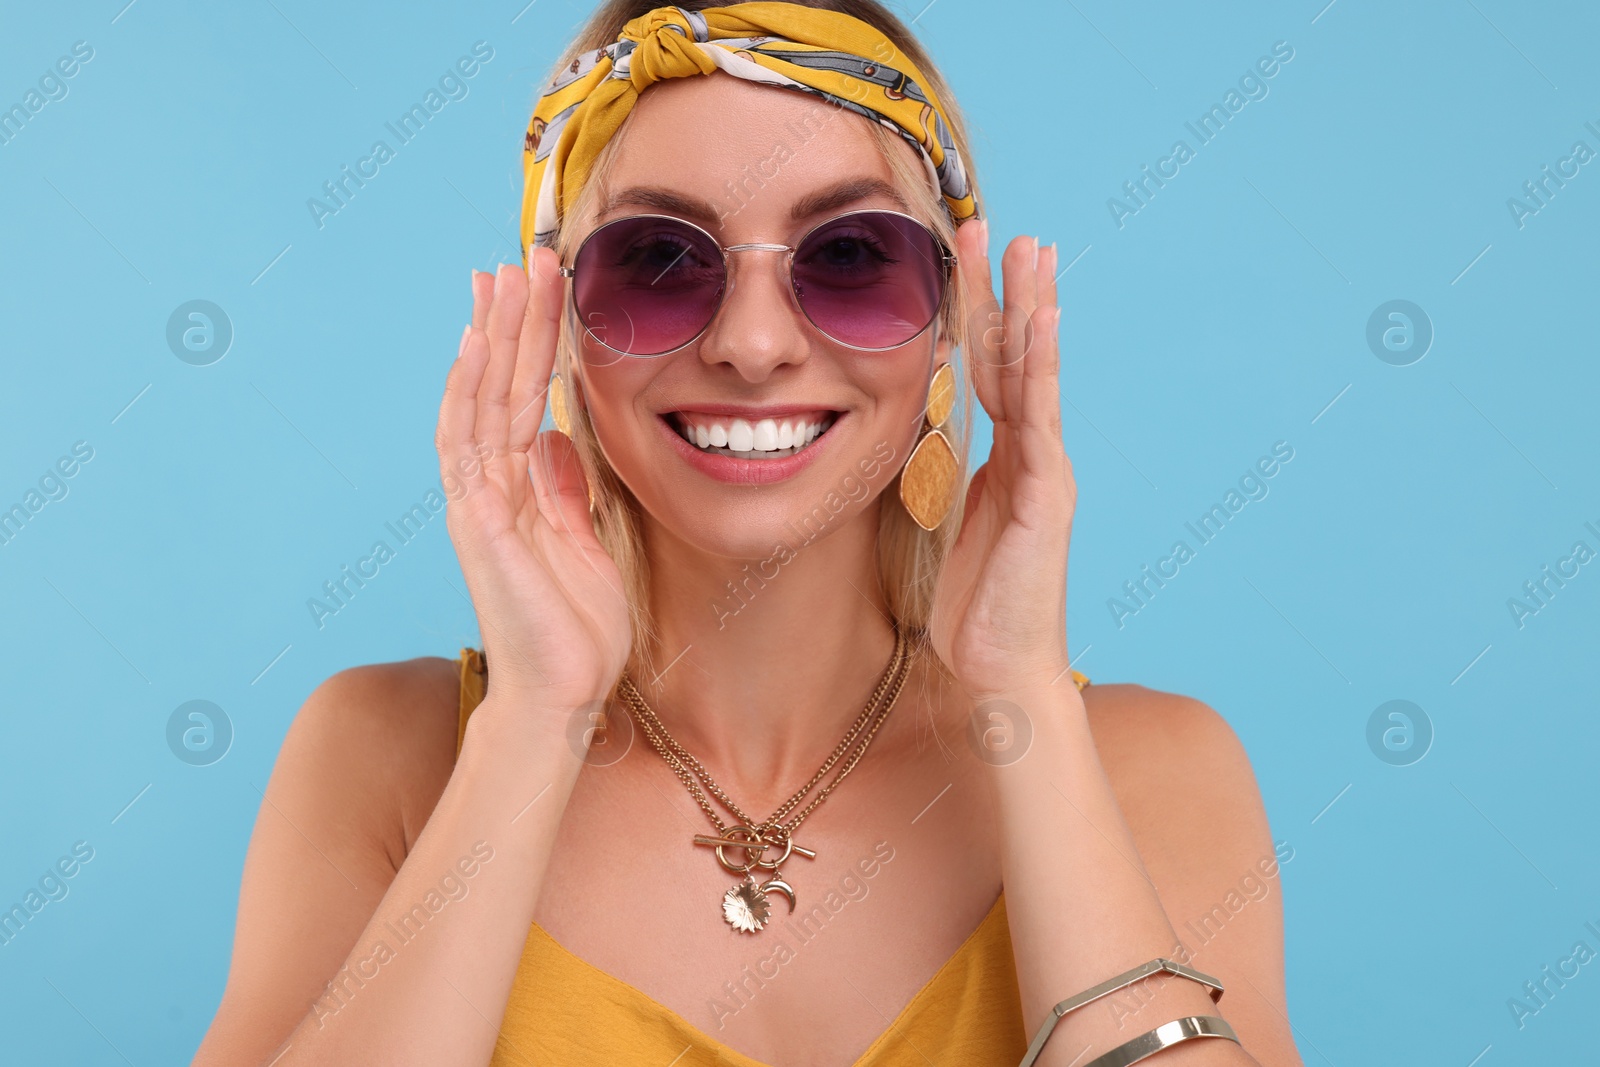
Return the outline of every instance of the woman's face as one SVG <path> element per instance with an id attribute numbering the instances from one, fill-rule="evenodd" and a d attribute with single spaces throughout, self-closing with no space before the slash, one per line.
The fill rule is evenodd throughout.
<path id="1" fill-rule="evenodd" d="M 904 463 L 918 436 L 930 375 L 950 346 L 932 327 L 900 348 L 872 353 L 851 349 L 818 332 L 798 306 L 787 281 L 785 252 L 754 250 L 729 253 L 730 289 L 710 326 L 686 348 L 653 359 L 619 355 L 582 333 L 582 398 L 608 461 L 654 521 L 685 542 L 715 555 L 758 559 L 822 529 L 830 532 L 876 505 L 879 493 Z M 653 213 L 680 216 L 705 228 L 724 246 L 756 241 L 795 246 L 809 228 L 846 211 L 880 207 L 914 214 L 894 190 L 894 174 L 878 152 L 866 119 L 807 96 L 718 74 L 661 81 L 642 94 L 608 176 L 609 199 L 579 223 L 579 234 L 627 214 Z M 923 165 L 912 147 L 898 139 L 895 145 L 920 172 Z M 823 202 L 814 199 L 849 184 L 857 186 Z M 700 447 L 700 431 L 727 447 Z M 734 448 L 752 458 L 725 454 Z"/>

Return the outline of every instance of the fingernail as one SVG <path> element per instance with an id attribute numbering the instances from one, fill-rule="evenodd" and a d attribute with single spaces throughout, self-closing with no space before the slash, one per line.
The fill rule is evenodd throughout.
<path id="1" fill-rule="evenodd" d="M 980 219 L 980 228 L 979 232 L 983 247 L 985 257 L 988 257 L 990 237 L 989 224 L 986 215 Z"/>
<path id="2" fill-rule="evenodd" d="M 1036 271 L 1039 261 L 1040 247 L 1038 237 L 1032 238 L 1033 248 L 1033 267 Z"/>
<path id="3" fill-rule="evenodd" d="M 464 353 L 466 344 L 470 335 L 471 325 L 469 322 L 464 328 L 458 351 L 458 360 Z"/>
<path id="4" fill-rule="evenodd" d="M 1056 274 L 1058 249 L 1056 242 L 1052 242 L 1048 247 L 1047 245 L 1045 263 L 1047 268 L 1052 277 Z"/>

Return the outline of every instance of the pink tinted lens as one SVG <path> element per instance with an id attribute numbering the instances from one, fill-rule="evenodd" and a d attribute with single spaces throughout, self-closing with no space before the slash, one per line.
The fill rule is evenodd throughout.
<path id="1" fill-rule="evenodd" d="M 638 356 L 660 355 L 686 345 L 708 324 L 718 305 L 726 277 L 720 250 L 701 230 L 675 219 L 652 216 L 634 216 L 600 226 L 585 241 L 574 265 L 574 300 L 581 322 L 600 342 L 617 351 Z"/>
<path id="2" fill-rule="evenodd" d="M 835 340 L 858 348 L 887 349 L 907 343 L 929 326 L 941 305 L 947 278 L 942 248 L 933 232 L 911 218 L 885 211 L 868 210 L 850 213 L 828 222 L 808 236 L 795 253 L 793 271 L 800 306 L 815 325 Z"/>
<path id="3" fill-rule="evenodd" d="M 661 216 L 633 216 L 602 225 L 586 239 L 575 262 L 574 297 L 581 321 L 600 342 L 614 350 L 638 357 L 672 352 L 693 340 L 710 322 L 722 298 L 726 277 L 721 251 L 705 232 L 683 221 Z M 892 212 L 867 210 L 839 216 L 810 233 L 793 255 L 793 276 L 799 304 L 812 323 L 835 341 L 860 349 L 887 349 L 906 344 L 927 328 L 940 308 L 947 282 L 944 250 L 933 233 L 915 220 Z"/>

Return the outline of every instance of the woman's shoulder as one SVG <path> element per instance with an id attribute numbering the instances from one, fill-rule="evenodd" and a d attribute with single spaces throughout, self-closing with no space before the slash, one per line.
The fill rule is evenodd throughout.
<path id="1" fill-rule="evenodd" d="M 1253 824 L 1262 804 L 1252 766 L 1239 736 L 1223 715 L 1198 698 L 1130 683 L 1092 684 L 1083 690 L 1089 723 L 1101 761 L 1131 823 L 1170 829 L 1187 820 L 1176 817 L 1183 809 L 1215 822 L 1217 813 L 1230 813 Z"/>
<path id="2" fill-rule="evenodd" d="M 305 701 L 293 727 L 300 730 L 302 721 L 319 736 L 364 742 L 359 752 L 370 760 L 382 762 L 428 758 L 439 735 L 453 738 L 459 705 L 460 659 L 422 655 L 411 659 L 362 664 L 340 669 L 323 680 Z M 446 763 L 453 762 L 453 747 L 445 746 Z"/>
<path id="3" fill-rule="evenodd" d="M 1157 883 L 1205 891 L 1273 850 L 1267 818 L 1254 770 L 1241 740 L 1224 716 L 1197 698 L 1134 684 L 1093 684 L 1082 691 L 1097 752 L 1144 859 Z M 1199 901 L 1184 900 L 1179 909 L 1186 912 Z"/>
<path id="4" fill-rule="evenodd" d="M 1123 742 L 1155 732 L 1159 737 L 1216 743 L 1233 736 L 1233 731 L 1223 716 L 1199 699 L 1178 693 L 1154 689 L 1135 683 L 1095 683 L 1083 687 L 1082 692 L 1091 725 L 1099 740 L 1103 732 L 1106 741 Z"/>
<path id="5" fill-rule="evenodd" d="M 327 801 L 349 803 L 347 810 L 364 815 L 368 831 L 382 839 L 396 867 L 409 852 L 449 778 L 455 759 L 460 697 L 460 659 L 422 655 L 411 659 L 362 664 L 340 669 L 319 683 L 298 711 L 280 751 L 278 774 L 314 780 Z"/>

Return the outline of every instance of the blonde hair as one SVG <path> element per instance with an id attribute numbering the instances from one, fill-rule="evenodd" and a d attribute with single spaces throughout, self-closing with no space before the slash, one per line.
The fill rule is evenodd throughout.
<path id="1" fill-rule="evenodd" d="M 936 321 L 937 336 L 951 341 L 958 388 L 955 407 L 943 430 L 957 454 L 957 494 L 950 513 L 935 531 L 924 531 L 896 500 L 881 507 L 877 546 L 877 572 L 889 613 L 918 654 L 926 651 L 937 580 L 960 527 L 967 483 L 973 384 L 965 356 L 980 335 L 958 277 L 953 276 Z M 632 658 L 627 668 L 637 677 L 654 677 L 653 651 L 656 634 L 648 604 L 648 575 L 640 504 L 604 457 L 585 406 L 574 402 L 572 389 L 567 391 L 572 437 L 592 494 L 592 512 L 597 535 L 622 575 L 633 624 Z M 965 165 L 975 203 L 983 214 L 966 127 L 949 87 L 922 46 L 898 18 L 875 0 L 790 0 L 803 6 L 846 13 L 876 27 L 922 70 L 930 92 L 943 108 L 948 130 Z M 876 144 L 913 216 L 928 225 L 952 251 L 955 247 L 955 225 L 941 194 L 932 185 L 925 162 L 909 160 L 894 144 L 906 142 L 901 134 L 876 122 L 869 124 Z M 661 5 L 650 0 L 605 0 L 576 36 L 546 82 L 580 56 L 614 42 L 627 22 Z M 602 149 L 569 217 L 586 218 L 605 191 L 612 163 L 634 111 Z M 569 298 L 558 342 L 557 369 L 566 382 L 573 383 L 579 326 Z M 570 263 L 584 237 L 562 219 L 553 244 L 562 263 Z M 681 0 L 676 6 L 693 11 L 716 5 L 710 0 Z M 881 492 L 898 494 L 898 471 Z"/>

